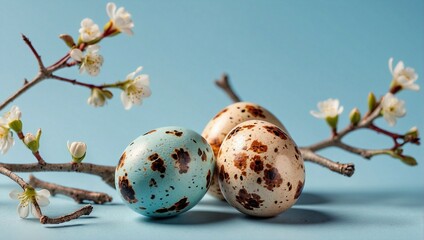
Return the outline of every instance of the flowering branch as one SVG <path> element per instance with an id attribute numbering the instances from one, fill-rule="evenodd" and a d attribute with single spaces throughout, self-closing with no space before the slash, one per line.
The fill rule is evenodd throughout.
<path id="1" fill-rule="evenodd" d="M 336 147 L 346 151 L 360 156 L 366 159 L 370 159 L 374 156 L 379 155 L 388 155 L 393 157 L 399 159 L 406 164 L 412 166 L 417 164 L 414 158 L 409 156 L 403 155 L 403 151 L 401 147 L 408 143 L 419 145 L 420 141 L 417 129 L 413 128 L 407 134 L 397 134 L 376 126 L 373 122 L 378 118 L 383 116 L 390 126 L 396 124 L 396 118 L 404 116 L 406 112 L 403 107 L 404 102 L 397 99 L 392 95 L 403 89 L 419 90 L 419 86 L 413 83 L 418 77 L 412 68 L 404 68 L 403 62 L 399 62 L 394 71 L 391 66 L 393 59 L 389 59 L 389 68 L 394 78 L 393 78 L 391 87 L 386 95 L 377 102 L 374 96 L 371 92 L 368 99 L 369 110 L 365 116 L 361 118 L 359 111 L 356 107 L 350 114 L 350 125 L 339 131 L 337 130 L 338 117 L 342 113 L 343 108 L 337 99 L 329 99 L 318 104 L 319 112 L 311 111 L 311 114 L 316 117 L 325 119 L 328 124 L 331 128 L 331 137 L 309 146 L 299 148 L 303 156 L 304 160 L 316 163 L 333 171 L 349 177 L 353 175 L 355 168 L 353 163 L 343 163 L 335 162 L 315 153 L 318 151 L 330 147 Z M 360 129 L 368 129 L 392 138 L 394 142 L 394 146 L 389 149 L 366 149 L 360 148 L 346 144 L 342 140 L 345 136 Z M 241 101 L 234 91 L 229 82 L 228 76 L 224 73 L 221 79 L 214 82 L 235 102 Z"/>
<path id="2" fill-rule="evenodd" d="M 33 187 L 46 189 L 50 191 L 51 195 L 54 196 L 57 194 L 61 194 L 72 198 L 78 203 L 82 203 L 85 201 L 91 201 L 97 204 L 101 204 L 112 201 L 112 197 L 105 193 L 99 192 L 92 192 L 76 188 L 72 188 L 63 186 L 56 184 L 43 181 L 37 178 L 31 174 L 29 177 L 29 182 Z"/>
<path id="3" fill-rule="evenodd" d="M 21 194 L 18 194 L 17 199 L 21 200 L 20 207 L 17 209 L 20 211 L 28 207 L 28 204 L 30 204 L 34 207 L 33 214 L 39 217 L 41 224 L 56 224 L 65 222 L 73 220 L 78 218 L 81 216 L 90 214 L 92 210 L 92 206 L 90 205 L 85 206 L 74 212 L 70 214 L 61 217 L 55 218 L 51 218 L 47 216 L 43 215 L 40 206 L 39 201 L 41 201 L 41 195 L 38 199 L 37 193 L 35 193 L 34 188 L 30 184 L 26 183 L 23 179 L 13 172 L 8 169 L 4 167 L 0 166 L 0 174 L 4 175 L 8 177 L 12 180 L 16 182 L 25 192 Z M 14 195 L 13 191 L 10 196 Z M 18 213 L 22 216 L 21 212 Z M 26 216 L 28 213 L 26 211 Z M 47 202 L 48 205 L 48 199 Z"/>
<path id="4" fill-rule="evenodd" d="M 84 173 L 98 176 L 102 178 L 104 182 L 113 188 L 115 188 L 114 177 L 115 170 L 115 166 L 109 166 L 99 165 L 87 163 L 80 163 L 76 164 L 70 163 L 63 163 L 57 164 L 47 163 L 46 165 L 32 164 L 18 164 L 0 163 L 0 167 L 5 168 L 13 172 L 73 172 Z"/>

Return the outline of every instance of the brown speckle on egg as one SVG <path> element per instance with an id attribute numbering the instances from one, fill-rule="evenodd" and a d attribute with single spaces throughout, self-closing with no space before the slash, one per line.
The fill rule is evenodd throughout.
<path id="1" fill-rule="evenodd" d="M 178 148 L 180 149 L 175 149 L 174 152 L 171 156 L 176 162 L 177 167 L 178 166 L 180 174 L 187 173 L 188 169 L 189 169 L 189 165 L 188 165 L 190 162 L 191 161 L 190 154 L 182 148 Z"/>
<path id="2" fill-rule="evenodd" d="M 249 210 L 253 210 L 255 208 L 260 208 L 260 204 L 263 202 L 264 202 L 258 194 L 252 193 L 248 193 L 246 189 L 242 188 L 243 189 L 240 189 L 237 196 L 236 197 L 237 202 L 239 203 L 245 208 Z"/>
<path id="3" fill-rule="evenodd" d="M 257 153 L 262 153 L 267 151 L 268 150 L 268 146 L 264 144 L 257 140 L 254 140 L 251 145 L 249 149 L 250 150 L 251 150 Z"/>
<path id="4" fill-rule="evenodd" d="M 228 111 L 228 108 L 225 108 L 222 110 L 217 114 L 216 115 L 213 119 L 217 119 L 218 118 L 224 113 Z"/>
<path id="5" fill-rule="evenodd" d="M 206 161 L 207 159 L 206 152 L 204 151 L 202 151 L 202 153 L 201 157 L 202 161 Z"/>
<path id="6" fill-rule="evenodd" d="M 149 182 L 149 187 L 157 187 L 157 183 L 154 178 L 151 178 Z"/>
<path id="7" fill-rule="evenodd" d="M 156 130 L 152 130 L 150 131 L 149 131 L 142 135 L 146 135 L 156 132 Z"/>
<path id="8" fill-rule="evenodd" d="M 163 158 L 162 160 L 156 152 L 148 157 L 149 160 L 152 161 L 151 168 L 154 171 L 159 171 L 160 173 L 164 173 L 166 171 L 166 167 Z"/>
<path id="9" fill-rule="evenodd" d="M 247 162 L 248 156 L 246 153 L 240 153 L 236 155 L 235 156 L 233 162 L 234 162 L 234 166 L 235 166 L 242 171 L 244 171 L 245 170 L 247 166 Z"/>
<path id="10" fill-rule="evenodd" d="M 247 105 L 245 106 L 247 110 L 252 116 L 261 118 L 266 119 L 266 115 L 265 117 L 263 110 L 258 107 L 256 107 L 252 105 Z"/>
<path id="11" fill-rule="evenodd" d="M 230 179 L 229 175 L 226 171 L 225 173 L 225 169 L 223 165 L 222 165 L 220 169 L 219 170 L 219 179 L 223 182 L 225 179 L 225 182 L 229 183 L 229 179 Z"/>
<path id="12" fill-rule="evenodd" d="M 126 156 L 126 152 L 125 152 L 121 155 L 118 165 L 117 169 L 118 167 L 118 169 L 122 168 L 125 162 Z"/>
<path id="13" fill-rule="evenodd" d="M 135 192 L 127 177 L 128 176 L 120 176 L 119 179 L 119 186 L 120 192 L 122 196 L 127 202 L 131 203 L 135 203 L 138 201 L 135 197 Z"/>
<path id="14" fill-rule="evenodd" d="M 264 169 L 263 161 L 262 160 L 260 156 L 259 155 L 255 155 L 252 160 L 250 164 L 250 169 L 251 169 L 258 174 Z"/>
<path id="15" fill-rule="evenodd" d="M 296 195 L 295 193 L 294 199 L 298 199 L 301 194 L 301 193 L 303 189 L 304 184 L 300 181 L 299 180 L 296 190 Z"/>
<path id="16" fill-rule="evenodd" d="M 171 207 L 165 208 L 161 208 L 156 210 L 155 212 L 158 213 L 164 213 L 172 211 L 174 211 L 178 212 L 182 210 L 187 207 L 190 203 L 187 201 L 188 199 L 189 198 L 185 197 L 180 200 L 172 205 Z"/>
<path id="17" fill-rule="evenodd" d="M 178 137 L 181 137 L 183 134 L 184 133 L 177 130 L 172 130 L 174 131 L 167 131 L 164 133 L 174 135 Z"/>
<path id="18" fill-rule="evenodd" d="M 272 133 L 276 136 L 284 140 L 287 140 L 287 134 L 282 131 L 282 130 L 275 126 L 264 126 L 264 127 L 268 132 Z"/>
<path id="19" fill-rule="evenodd" d="M 206 177 L 206 188 L 209 188 L 211 180 L 211 172 L 212 171 L 208 170 L 208 173 Z"/>
<path id="20" fill-rule="evenodd" d="M 264 174 L 263 178 L 265 182 L 266 187 L 268 190 L 272 190 L 276 187 L 278 187 L 282 184 L 283 180 L 280 174 L 276 168 L 272 167 L 272 168 L 264 170 Z"/>

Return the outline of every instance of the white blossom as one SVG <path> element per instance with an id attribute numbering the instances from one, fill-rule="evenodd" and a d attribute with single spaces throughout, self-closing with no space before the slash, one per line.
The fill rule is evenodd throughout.
<path id="1" fill-rule="evenodd" d="M 113 3 L 108 3 L 106 7 L 106 10 L 112 24 L 112 28 L 118 30 L 119 32 L 123 32 L 129 35 L 133 35 L 132 29 L 134 26 L 131 16 L 124 8 L 125 7 L 121 7 L 117 9 L 116 5 Z"/>
<path id="2" fill-rule="evenodd" d="M 87 147 L 85 143 L 83 142 L 72 142 L 71 144 L 68 140 L 67 145 L 68 149 L 72 157 L 73 161 L 78 163 L 81 162 L 84 158 L 86 154 Z"/>
<path id="3" fill-rule="evenodd" d="M 21 116 L 21 112 L 18 106 L 12 106 L 11 110 L 5 113 L 0 119 L 0 125 L 7 125 L 12 122 L 16 120 L 20 120 Z"/>
<path id="4" fill-rule="evenodd" d="M 80 37 L 83 42 L 89 42 L 94 40 L 100 37 L 101 35 L 101 33 L 99 29 L 99 26 L 93 22 L 93 20 L 89 18 L 86 18 L 81 21 L 81 28 L 79 29 Z"/>
<path id="5" fill-rule="evenodd" d="M 142 103 L 142 99 L 151 96 L 151 91 L 149 85 L 149 76 L 145 74 L 142 74 L 135 77 L 136 74 L 142 70 L 142 67 L 138 67 L 135 72 L 129 73 L 126 79 L 126 82 L 123 88 L 123 92 L 121 94 L 121 100 L 123 104 L 125 109 L 128 110 L 134 105 L 139 105 Z"/>
<path id="6" fill-rule="evenodd" d="M 3 125 L 1 125 L 0 128 L 0 150 L 2 154 L 6 154 L 9 149 L 14 145 L 14 140 L 11 132 L 9 128 Z"/>
<path id="7" fill-rule="evenodd" d="M 382 113 L 385 120 L 387 121 L 390 126 L 394 126 L 396 123 L 396 119 L 404 116 L 406 113 L 405 106 L 404 108 L 405 102 L 397 98 L 391 93 L 387 93 L 383 98 L 381 105 L 382 105 Z"/>
<path id="8" fill-rule="evenodd" d="M 99 45 L 91 45 L 87 47 L 86 51 L 86 55 L 84 56 L 82 51 L 80 49 L 76 48 L 71 50 L 70 55 L 74 60 L 80 63 L 80 73 L 83 73 L 85 70 L 89 75 L 93 76 L 97 76 L 103 63 L 103 57 L 99 54 L 98 53 L 99 49 Z"/>
<path id="9" fill-rule="evenodd" d="M 41 191 L 36 191 L 32 188 L 26 188 L 23 192 L 16 190 L 12 191 L 9 195 L 11 199 L 19 200 L 20 202 L 18 206 L 18 213 L 21 218 L 25 218 L 29 215 L 29 211 L 31 211 L 33 216 L 37 217 L 37 218 L 41 217 L 37 212 L 34 206 L 34 201 L 33 203 L 34 199 L 40 207 L 48 206 L 49 202 L 48 197 L 50 197 L 50 193 L 48 190 L 44 189 L 40 190 Z"/>
<path id="10" fill-rule="evenodd" d="M 402 89 L 406 89 L 418 91 L 419 89 L 419 85 L 414 82 L 418 79 L 418 75 L 413 68 L 407 67 L 405 68 L 403 61 L 399 61 L 396 65 L 394 69 L 393 68 L 393 58 L 389 58 L 389 69 L 393 77 L 393 81 L 392 85 L 396 86 L 400 86 Z"/>
<path id="11" fill-rule="evenodd" d="M 107 90 L 103 90 L 98 88 L 93 88 L 91 92 L 91 94 L 87 101 L 88 104 L 93 106 L 95 107 L 99 107 L 104 106 L 105 102 L 106 104 L 106 99 L 110 99 L 113 96 L 111 92 Z"/>
<path id="12" fill-rule="evenodd" d="M 324 101 L 319 102 L 317 105 L 319 111 L 310 111 L 310 112 L 314 117 L 326 119 L 327 118 L 332 118 L 336 117 L 343 112 L 343 106 L 340 106 L 339 100 L 330 98 Z"/>

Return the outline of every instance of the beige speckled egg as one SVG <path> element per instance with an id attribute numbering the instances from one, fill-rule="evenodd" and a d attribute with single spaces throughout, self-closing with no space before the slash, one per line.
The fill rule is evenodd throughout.
<path id="1" fill-rule="evenodd" d="M 268 217 L 275 216 L 291 207 L 298 199 L 303 189 L 305 177 L 304 162 L 300 152 L 296 144 L 288 134 L 275 125 L 265 121 L 257 120 L 251 120 L 242 123 L 233 128 L 223 141 L 218 155 L 217 162 L 218 181 L 223 195 L 229 204 L 245 214 L 260 217 Z"/>
<path id="2" fill-rule="evenodd" d="M 286 129 L 280 121 L 270 112 L 257 104 L 248 102 L 238 102 L 228 106 L 219 112 L 207 125 L 202 133 L 202 135 L 212 147 L 215 154 L 217 156 L 222 142 L 227 134 L 236 126 L 244 121 L 253 120 L 264 120 L 274 124 L 287 133 L 288 133 Z M 222 200 L 224 200 L 218 184 L 217 171 L 215 171 L 208 193 L 213 196 Z"/>

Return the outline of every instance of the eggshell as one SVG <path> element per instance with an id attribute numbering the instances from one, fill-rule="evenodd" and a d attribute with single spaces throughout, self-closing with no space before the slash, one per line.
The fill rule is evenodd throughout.
<path id="1" fill-rule="evenodd" d="M 287 133 L 288 132 L 282 123 L 271 113 L 266 109 L 254 103 L 246 102 L 237 102 L 226 107 L 219 112 L 207 125 L 202 133 L 202 135 L 212 147 L 216 157 L 220 147 L 225 137 L 234 127 L 243 122 L 249 120 L 264 120 L 274 124 Z M 208 192 L 211 195 L 219 199 L 224 200 L 218 184 L 217 173 L 213 175 L 211 186 Z"/>
<path id="2" fill-rule="evenodd" d="M 204 138 L 194 131 L 180 127 L 164 127 L 150 131 L 131 142 L 121 156 L 115 175 L 115 185 L 124 203 L 137 213 L 151 217 L 164 217 L 173 216 L 188 210 L 198 203 L 206 193 L 211 181 L 216 162 L 215 157 L 211 148 Z"/>
<path id="3" fill-rule="evenodd" d="M 275 125 L 268 122 L 257 120 L 250 120 L 242 123 L 238 125 L 227 135 L 222 144 L 217 159 L 217 170 L 219 177 L 219 184 L 222 192 L 228 203 L 243 213 L 254 216 L 263 217 L 268 217 L 275 216 L 291 207 L 298 199 L 303 189 L 305 177 L 304 163 L 300 152 L 296 144 L 288 134 Z"/>

